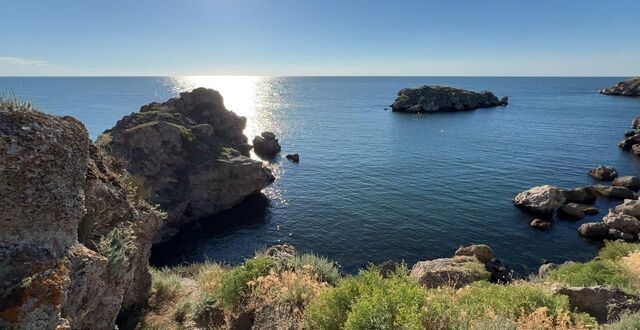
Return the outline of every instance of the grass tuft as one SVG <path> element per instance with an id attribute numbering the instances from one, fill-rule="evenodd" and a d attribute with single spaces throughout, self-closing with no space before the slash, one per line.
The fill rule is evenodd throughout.
<path id="1" fill-rule="evenodd" d="M 13 93 L 9 95 L 0 95 L 0 111 L 8 111 L 23 112 L 27 112 L 36 111 L 36 109 L 30 100 L 26 101 L 23 101 L 17 98 Z"/>
<path id="2" fill-rule="evenodd" d="M 97 245 L 98 252 L 108 258 L 108 268 L 111 273 L 115 273 L 120 269 L 128 266 L 130 258 L 135 252 L 137 248 L 135 244 L 136 236 L 132 224 L 124 227 L 117 227 L 112 230 L 106 235 L 102 237 Z"/>

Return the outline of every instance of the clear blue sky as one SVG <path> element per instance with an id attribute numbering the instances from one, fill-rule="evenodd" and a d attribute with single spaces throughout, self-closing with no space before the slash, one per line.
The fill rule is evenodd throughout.
<path id="1" fill-rule="evenodd" d="M 511 0 L 369 1 L 327 0 L 174 0 L 1 0 L 0 37 L 0 75 L 258 75 L 615 75 L 628 76 L 640 74 L 640 0 L 543 0 L 529 1 Z"/>

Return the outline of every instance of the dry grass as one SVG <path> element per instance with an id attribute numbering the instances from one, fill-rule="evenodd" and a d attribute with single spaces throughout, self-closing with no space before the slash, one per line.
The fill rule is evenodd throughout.
<path id="1" fill-rule="evenodd" d="M 640 252 L 635 252 L 626 257 L 623 257 L 621 260 L 622 264 L 626 270 L 628 274 L 631 279 L 631 285 L 635 290 L 636 292 L 640 292 Z"/>
<path id="2" fill-rule="evenodd" d="M 21 112 L 36 111 L 36 109 L 30 100 L 25 101 L 19 100 L 13 93 L 8 95 L 0 95 L 0 111 L 17 111 Z"/>
<path id="3" fill-rule="evenodd" d="M 301 308 L 310 302 L 320 291 L 329 285 L 322 281 L 308 268 L 299 272 L 292 271 L 286 271 L 278 273 L 274 271 L 265 276 L 261 276 L 254 280 L 248 283 L 252 291 L 252 302 L 259 304 L 285 303 Z"/>

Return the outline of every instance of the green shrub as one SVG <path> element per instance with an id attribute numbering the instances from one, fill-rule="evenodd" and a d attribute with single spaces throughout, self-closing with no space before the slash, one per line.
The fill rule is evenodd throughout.
<path id="1" fill-rule="evenodd" d="M 171 300 L 177 297 L 181 290 L 181 285 L 182 277 L 175 273 L 166 269 L 160 270 L 154 268 L 150 268 L 150 272 L 152 277 L 151 293 L 154 295 L 156 300 L 161 301 Z"/>
<path id="2" fill-rule="evenodd" d="M 97 245 L 98 252 L 108 258 L 108 270 L 112 273 L 116 273 L 117 270 L 128 266 L 129 259 L 137 249 L 135 244 L 136 236 L 132 224 L 124 227 L 117 227 L 112 230 L 106 235 L 102 237 Z"/>
<path id="3" fill-rule="evenodd" d="M 548 308 L 549 316 L 554 317 L 557 313 L 570 311 L 568 297 L 553 294 L 533 285 L 521 283 L 509 285 L 492 284 L 487 282 L 476 282 L 458 291 L 451 288 L 442 288 L 427 290 L 427 309 L 426 313 L 427 323 L 434 328 L 467 328 L 470 321 L 485 319 L 488 312 L 500 317 L 512 320 L 517 320 L 519 316 L 531 314 L 538 309 L 544 307 Z M 592 323 L 591 319 L 581 314 L 570 314 L 573 319 Z"/>
<path id="4" fill-rule="evenodd" d="M 598 254 L 598 257 L 603 260 L 617 260 L 621 258 L 629 255 L 634 252 L 640 251 L 640 245 L 632 243 L 615 241 L 607 241 Z"/>
<path id="5" fill-rule="evenodd" d="M 622 316 L 620 320 L 614 323 L 610 324 L 605 327 L 606 330 L 635 330 L 640 329 L 640 313 L 636 313 L 634 314 L 626 314 Z"/>
<path id="6" fill-rule="evenodd" d="M 202 292 L 198 297 L 192 309 L 193 313 L 194 319 L 202 319 L 211 312 L 214 307 L 216 303 L 216 298 L 211 294 L 206 292 Z"/>
<path id="7" fill-rule="evenodd" d="M 545 279 L 559 282 L 566 285 L 574 286 L 612 285 L 628 291 L 633 291 L 632 286 L 632 280 L 624 267 L 618 262 L 610 260 L 594 260 L 584 263 L 578 263 L 566 264 L 549 272 Z"/>
<path id="8" fill-rule="evenodd" d="M 252 281 L 261 276 L 265 276 L 274 265 L 272 259 L 262 256 L 258 256 L 254 258 L 246 260 L 243 266 L 237 267 L 229 271 L 222 274 L 221 278 L 220 285 L 217 291 L 217 298 L 225 309 L 233 309 L 239 305 L 248 288 L 248 282 Z"/>
<path id="9" fill-rule="evenodd" d="M 306 269 L 310 271 L 317 276 L 319 280 L 326 282 L 332 285 L 336 285 L 342 277 L 336 264 L 325 257 L 314 254 L 300 254 L 288 259 L 283 259 L 276 261 L 278 263 L 277 267 L 280 269 L 285 269 L 299 271 Z"/>
<path id="10" fill-rule="evenodd" d="M 305 316 L 308 328 L 314 329 L 423 329 L 425 295 L 421 286 L 416 280 L 408 276 L 406 266 L 402 266 L 388 278 L 383 278 L 376 268 L 372 267 L 362 271 L 356 276 L 344 278 L 337 287 L 324 290 L 305 310 Z"/>

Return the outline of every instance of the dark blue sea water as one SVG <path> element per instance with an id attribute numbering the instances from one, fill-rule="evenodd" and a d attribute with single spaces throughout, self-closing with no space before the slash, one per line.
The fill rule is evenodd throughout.
<path id="1" fill-rule="evenodd" d="M 640 175 L 640 160 L 620 150 L 617 145 L 632 118 L 640 113 L 640 99 L 599 95 L 597 91 L 625 78 L 621 77 L 592 78 L 372 77 L 294 77 L 272 78 L 248 77 L 40 78 L 0 78 L 0 91 L 12 91 L 19 97 L 30 97 L 42 111 L 73 116 L 84 122 L 93 138 L 124 115 L 136 111 L 143 104 L 162 100 L 199 85 L 221 90 L 228 108 L 248 117 L 247 136 L 265 130 L 277 132 L 285 153 L 300 153 L 301 162 L 295 165 L 281 158 L 270 164 L 277 176 L 276 182 L 264 192 L 268 199 L 251 198 L 236 208 L 205 221 L 202 226 L 186 230 L 168 244 L 154 248 L 152 260 L 157 266 L 209 259 L 236 264 L 262 247 L 279 242 L 290 242 L 301 250 L 325 255 L 341 264 L 346 272 L 352 272 L 370 262 L 377 263 L 389 259 L 415 261 L 451 255 L 460 244 L 483 243 L 491 245 L 498 255 L 521 271 L 534 270 L 541 261 L 583 260 L 593 257 L 598 246 L 580 237 L 576 230 L 582 222 L 599 220 L 614 203 L 602 199 L 598 203 L 601 213 L 576 222 L 556 220 L 551 229 L 543 232 L 531 229 L 528 224 L 530 217 L 511 206 L 511 198 L 518 192 L 540 184 L 574 187 L 595 183 L 585 173 L 589 168 L 602 164 L 616 166 L 623 175 Z M 491 90 L 498 96 L 509 96 L 510 106 L 460 113 L 443 113 L 416 117 L 384 110 L 394 99 L 398 89 L 424 84 L 444 84 L 475 90 Z"/>

